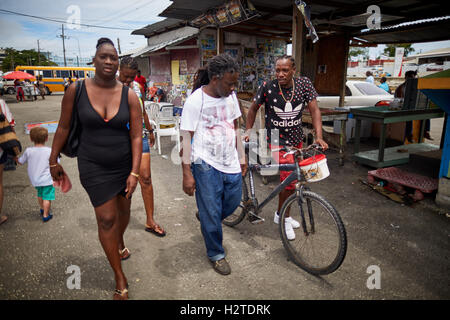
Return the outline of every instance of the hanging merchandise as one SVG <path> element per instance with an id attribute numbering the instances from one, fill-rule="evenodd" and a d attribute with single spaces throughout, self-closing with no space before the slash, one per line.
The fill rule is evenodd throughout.
<path id="1" fill-rule="evenodd" d="M 304 2 L 300 0 L 295 0 L 295 3 L 297 7 L 302 14 L 304 18 L 305 24 L 309 31 L 309 36 L 314 44 L 316 42 L 320 39 L 319 38 L 315 30 L 315 29 L 310 20 L 310 7 Z"/>
<path id="2" fill-rule="evenodd" d="M 208 26 L 217 27 L 222 27 L 232 25 L 259 16 L 259 14 L 253 5 L 249 0 L 229 0 L 224 4 L 218 7 L 209 10 L 191 21 L 190 24 L 194 27 L 200 28 Z"/>

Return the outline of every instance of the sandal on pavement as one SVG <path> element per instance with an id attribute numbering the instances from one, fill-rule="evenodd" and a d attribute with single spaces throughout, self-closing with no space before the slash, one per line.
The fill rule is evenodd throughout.
<path id="1" fill-rule="evenodd" d="M 0 216 L 0 225 L 7 221 L 8 220 L 7 216 Z"/>
<path id="2" fill-rule="evenodd" d="M 121 290 L 115 289 L 113 297 L 113 300 L 128 300 L 128 289 L 124 288 L 126 289 Z"/>
<path id="3" fill-rule="evenodd" d="M 146 226 L 145 231 L 152 233 L 158 236 L 159 237 L 163 237 L 167 234 L 166 233 L 158 224 L 155 224 L 153 228 L 149 226 L 146 223 L 145 228 Z"/>
<path id="4" fill-rule="evenodd" d="M 119 254 L 122 261 L 125 260 L 127 260 L 131 255 L 130 250 L 126 247 L 122 250 L 119 249 Z"/>

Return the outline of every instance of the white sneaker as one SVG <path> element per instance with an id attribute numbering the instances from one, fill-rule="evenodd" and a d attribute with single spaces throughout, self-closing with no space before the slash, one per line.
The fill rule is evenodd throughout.
<path id="1" fill-rule="evenodd" d="M 285 222 L 285 227 L 286 235 L 288 240 L 295 240 L 295 233 L 292 224 L 288 222 Z"/>
<path id="2" fill-rule="evenodd" d="M 288 221 L 292 226 L 294 228 L 298 228 L 300 227 L 300 223 L 291 217 L 287 217 L 285 220 L 286 224 Z M 274 217 L 274 222 L 275 224 L 279 224 L 279 216 L 277 212 L 275 212 Z"/>
<path id="3" fill-rule="evenodd" d="M 300 223 L 291 217 L 287 217 L 285 220 L 285 222 L 289 222 L 292 226 L 294 228 L 298 228 L 300 227 Z"/>
<path id="4" fill-rule="evenodd" d="M 274 222 L 275 224 L 279 224 L 279 216 L 277 211 L 275 211 L 274 218 Z"/>

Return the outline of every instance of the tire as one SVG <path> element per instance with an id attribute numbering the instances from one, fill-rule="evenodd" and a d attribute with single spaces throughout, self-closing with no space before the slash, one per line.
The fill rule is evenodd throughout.
<path id="1" fill-rule="evenodd" d="M 242 201 L 241 202 L 236 210 L 230 215 L 222 221 L 224 225 L 231 227 L 233 227 L 240 223 L 244 218 L 246 215 L 247 211 L 244 207 Z"/>
<path id="2" fill-rule="evenodd" d="M 300 207 L 298 204 L 298 199 L 294 193 L 285 201 L 281 210 L 280 217 L 279 229 L 283 244 L 291 260 L 298 266 L 304 270 L 314 275 L 322 275 L 329 274 L 337 270 L 340 266 L 345 258 L 347 247 L 347 239 L 344 225 L 336 209 L 321 196 L 313 192 L 304 190 L 303 195 L 305 201 L 302 205 L 304 212 L 305 221 L 309 234 L 305 235 L 302 222 Z M 290 215 L 300 223 L 300 228 L 294 229 L 295 235 L 295 240 L 288 240 L 286 234 L 285 221 L 288 208 L 290 208 Z M 311 210 L 315 229 L 312 233 L 310 214 Z"/>
<path id="3" fill-rule="evenodd" d="M 6 90 L 7 94 L 14 95 L 15 93 L 15 89 L 11 87 L 10 87 Z"/>
<path id="4" fill-rule="evenodd" d="M 224 225 L 231 227 L 233 227 L 238 224 L 243 220 L 247 213 L 247 210 L 244 205 L 245 201 L 248 199 L 248 195 L 247 186 L 245 182 L 245 177 L 243 177 L 242 184 L 242 197 L 241 201 L 239 205 L 236 209 L 235 211 L 222 221 Z"/>

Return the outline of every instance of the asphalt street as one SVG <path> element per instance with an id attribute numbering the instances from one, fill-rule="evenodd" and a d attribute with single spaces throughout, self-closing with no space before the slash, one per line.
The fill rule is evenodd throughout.
<path id="1" fill-rule="evenodd" d="M 152 148 L 152 175 L 155 197 L 155 219 L 167 232 L 166 237 L 160 238 L 144 231 L 145 215 L 143 202 L 139 186 L 133 196 L 131 218 L 124 240 L 132 256 L 122 264 L 130 286 L 129 299 L 159 300 L 238 299 L 272 300 L 361 299 L 450 299 L 450 222 L 447 212 L 438 209 L 432 199 L 428 198 L 410 207 L 396 203 L 375 192 L 358 181 L 367 177 L 368 168 L 347 160 L 344 166 L 338 166 L 338 154 L 334 151 L 327 152 L 330 178 L 311 185 L 312 190 L 321 194 L 333 204 L 340 214 L 347 230 L 348 248 L 345 260 L 337 272 L 321 277 L 313 276 L 299 268 L 289 260 L 281 241 L 277 225 L 272 222 L 277 200 L 272 201 L 261 215 L 267 219 L 264 224 L 252 225 L 246 220 L 234 228 L 224 227 L 224 243 L 232 272 L 229 276 L 218 275 L 211 267 L 207 259 L 198 221 L 195 217 L 196 207 L 195 199 L 183 193 L 181 185 L 181 166 L 171 161 L 171 153 L 175 145 L 168 137 L 163 137 L 163 152 L 161 156 Z M 73 189 L 65 195 L 58 190 L 52 206 L 54 218 L 47 223 L 41 222 L 35 189 L 30 184 L 25 166 L 19 166 L 17 170 L 4 172 L 4 201 L 2 213 L 10 219 L 0 227 L 0 299 L 95 299 L 108 300 L 112 298 L 114 287 L 113 274 L 99 241 L 94 211 L 78 177 L 76 159 L 63 157 L 62 164 L 73 182 Z M 17 122 L 16 130 L 24 148 L 32 145 L 24 130 L 24 124 L 59 119 L 61 95 L 52 95 L 43 100 L 8 104 Z M 256 177 L 257 196 L 267 195 L 277 184 L 277 177 L 270 177 L 268 186 L 261 183 L 261 177 Z M 375 268 L 379 271 L 379 286 L 375 288 L 367 285 Z M 72 280 L 73 270 L 79 270 L 81 275 L 79 285 Z M 53 134 L 49 135 L 48 147 L 52 144 Z M 352 154 L 349 147 L 347 158 Z"/>

